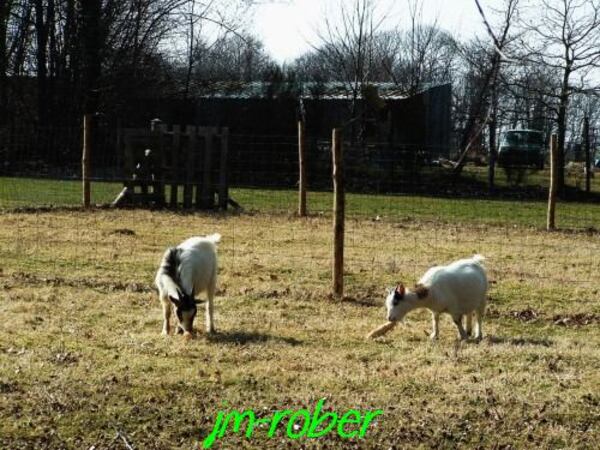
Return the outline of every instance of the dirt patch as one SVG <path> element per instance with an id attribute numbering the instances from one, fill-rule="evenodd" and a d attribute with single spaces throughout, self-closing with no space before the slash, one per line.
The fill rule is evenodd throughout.
<path id="1" fill-rule="evenodd" d="M 529 307 L 522 310 L 516 310 L 505 312 L 500 312 L 496 310 L 488 310 L 485 315 L 489 318 L 496 318 L 505 317 L 517 320 L 526 323 L 532 323 L 541 320 L 551 323 L 558 326 L 569 327 L 590 326 L 588 325 L 600 324 L 600 314 L 590 313 L 562 314 L 553 315 L 552 317 L 546 317 L 543 312 Z"/>
<path id="2" fill-rule="evenodd" d="M 125 228 L 120 228 L 122 229 L 116 229 L 111 231 L 106 234 L 111 235 L 131 236 L 135 236 L 136 234 L 134 230 L 129 229 Z"/>
<path id="3" fill-rule="evenodd" d="M 8 382 L 0 380 L 0 394 L 8 394 L 20 392 L 22 391 L 16 382 Z"/>
<path id="4" fill-rule="evenodd" d="M 600 230 L 592 226 L 581 228 L 573 228 L 561 229 L 553 231 L 554 232 L 567 235 L 581 235 L 594 236 L 600 234 Z"/>
<path id="5" fill-rule="evenodd" d="M 364 295 L 360 295 L 356 296 L 343 296 L 342 302 L 353 304 L 357 306 L 366 307 L 372 307 L 381 308 L 383 304 L 380 298 L 378 299 L 374 298 L 374 296 Z"/>
<path id="6" fill-rule="evenodd" d="M 62 365 L 67 365 L 76 364 L 79 360 L 79 356 L 73 353 L 69 352 L 61 352 L 56 354 L 55 354 L 52 360 L 55 364 Z"/>
<path id="7" fill-rule="evenodd" d="M 600 324 L 600 314 L 588 313 L 577 313 L 579 314 L 565 315 L 557 315 L 553 316 L 552 320 L 554 324 L 559 326 L 570 327 L 585 326 L 595 324 Z"/>
<path id="8" fill-rule="evenodd" d="M 533 308 L 528 308 L 523 310 L 515 310 L 505 313 L 501 313 L 497 311 L 488 311 L 487 316 L 491 318 L 498 318 L 502 316 L 514 319 L 526 323 L 535 322 L 539 320 L 550 322 L 558 326 L 569 327 L 590 326 L 588 325 L 600 324 L 600 314 L 590 313 L 562 314 L 553 315 L 552 317 L 545 317 L 543 312 L 534 310 Z"/>
<path id="9" fill-rule="evenodd" d="M 525 322 L 529 322 L 536 321 L 539 316 L 538 312 L 531 308 L 529 308 L 519 311 L 510 311 L 510 316 L 520 321 Z"/>

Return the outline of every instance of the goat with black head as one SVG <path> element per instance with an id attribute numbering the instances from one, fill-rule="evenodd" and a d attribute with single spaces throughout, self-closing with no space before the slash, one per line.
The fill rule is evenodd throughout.
<path id="1" fill-rule="evenodd" d="M 220 240 L 219 233 L 204 237 L 193 237 L 174 247 L 167 249 L 163 256 L 155 281 L 163 308 L 163 326 L 162 333 L 166 335 L 170 334 L 170 325 L 171 307 L 174 306 L 178 323 L 177 332 L 189 336 L 193 334 L 193 324 L 197 311 L 197 304 L 201 302 L 195 298 L 202 292 L 206 292 L 207 296 L 206 309 L 206 329 L 209 334 L 215 331 L 213 316 L 213 302 L 216 289 L 217 267 L 216 245 Z"/>

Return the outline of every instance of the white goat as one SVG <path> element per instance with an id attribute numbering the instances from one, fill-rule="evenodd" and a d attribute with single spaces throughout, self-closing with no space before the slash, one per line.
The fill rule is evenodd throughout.
<path id="1" fill-rule="evenodd" d="M 439 317 L 441 313 L 449 313 L 457 327 L 461 339 L 466 339 L 472 332 L 472 314 L 476 316 L 477 326 L 474 337 L 479 340 L 482 338 L 482 322 L 485 311 L 488 283 L 485 270 L 481 263 L 485 258 L 480 255 L 476 255 L 471 258 L 458 260 L 446 266 L 434 266 L 425 273 L 413 290 L 406 290 L 401 282 L 397 287 L 390 290 L 386 300 L 386 304 L 389 321 L 401 321 L 407 313 L 417 308 L 426 308 L 432 311 L 433 330 L 430 337 L 436 340 L 439 330 Z M 466 332 L 463 327 L 462 316 L 466 316 Z"/>
<path id="2" fill-rule="evenodd" d="M 175 310 L 178 321 L 178 331 L 190 335 L 193 330 L 193 323 L 197 310 L 196 296 L 205 290 L 207 294 L 206 313 L 206 329 L 209 334 L 215 331 L 213 316 L 213 303 L 216 287 L 218 265 L 217 264 L 216 245 L 221 239 L 221 234 L 215 234 L 204 237 L 193 237 L 183 242 L 176 247 L 168 248 L 164 254 L 154 282 L 159 290 L 159 298 L 162 304 L 164 319 L 162 333 L 167 336 L 170 332 L 171 303 L 175 306 Z"/>

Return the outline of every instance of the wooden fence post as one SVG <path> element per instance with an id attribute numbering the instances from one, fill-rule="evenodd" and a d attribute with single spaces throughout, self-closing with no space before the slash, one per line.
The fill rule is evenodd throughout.
<path id="1" fill-rule="evenodd" d="M 151 131 L 153 138 L 153 151 L 155 155 L 155 176 L 153 192 L 158 206 L 164 206 L 166 201 L 165 192 L 165 159 L 163 137 L 164 127 L 160 119 L 156 118 L 151 121 Z"/>
<path id="2" fill-rule="evenodd" d="M 228 128 L 222 128 L 220 131 L 220 163 L 219 186 L 219 191 L 218 200 L 220 209 L 226 210 L 228 205 L 229 200 L 228 177 Z"/>
<path id="3" fill-rule="evenodd" d="M 550 147 L 551 155 L 551 168 L 550 172 L 551 176 L 550 182 L 548 206 L 547 217 L 547 230 L 550 231 L 555 229 L 555 211 L 557 191 L 558 165 L 558 140 L 556 134 L 552 134 Z"/>
<path id="4" fill-rule="evenodd" d="M 197 128 L 196 126 L 188 125 L 185 130 L 185 135 L 187 139 L 182 156 L 183 154 L 183 163 L 185 164 L 184 175 L 183 198 L 183 205 L 184 209 L 191 209 L 193 205 L 193 190 L 194 186 L 193 182 L 194 174 L 194 157 L 196 152 Z"/>
<path id="5" fill-rule="evenodd" d="M 85 208 L 89 208 L 91 203 L 90 180 L 90 164 L 92 141 L 92 114 L 85 114 L 83 122 L 83 140 L 82 163 L 83 198 L 83 205 Z"/>
<path id="6" fill-rule="evenodd" d="M 299 160 L 299 208 L 298 213 L 300 217 L 306 217 L 307 213 L 307 207 L 306 203 L 307 199 L 306 186 L 306 181 L 305 136 L 305 125 L 303 120 L 298 120 L 298 138 Z"/>
<path id="7" fill-rule="evenodd" d="M 343 297 L 343 280 L 344 258 L 344 234 L 345 202 L 344 188 L 343 169 L 342 135 L 340 129 L 334 129 L 332 135 L 333 180 L 334 198 L 333 210 L 334 216 L 334 225 L 333 229 L 334 235 L 333 262 L 333 296 L 340 299 Z"/>

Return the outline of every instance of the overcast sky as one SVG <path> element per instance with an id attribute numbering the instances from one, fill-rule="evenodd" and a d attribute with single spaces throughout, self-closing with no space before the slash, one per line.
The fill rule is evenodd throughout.
<path id="1" fill-rule="evenodd" d="M 267 50 L 279 62 L 289 61 L 302 54 L 310 48 L 309 43 L 318 44 L 316 30 L 322 27 L 324 14 L 329 10 L 328 17 L 334 17 L 340 1 L 353 5 L 354 0 L 260 0 L 254 12 L 254 32 L 262 38 Z M 423 17 L 425 22 L 438 21 L 438 25 L 455 35 L 467 38 L 475 34 L 484 33 L 484 27 L 477 10 L 474 0 L 423 0 Z M 377 11 L 389 17 L 385 27 L 406 26 L 408 15 L 407 0 L 379 0 Z M 499 0 L 482 0 L 482 4 L 484 8 L 497 4 Z"/>

